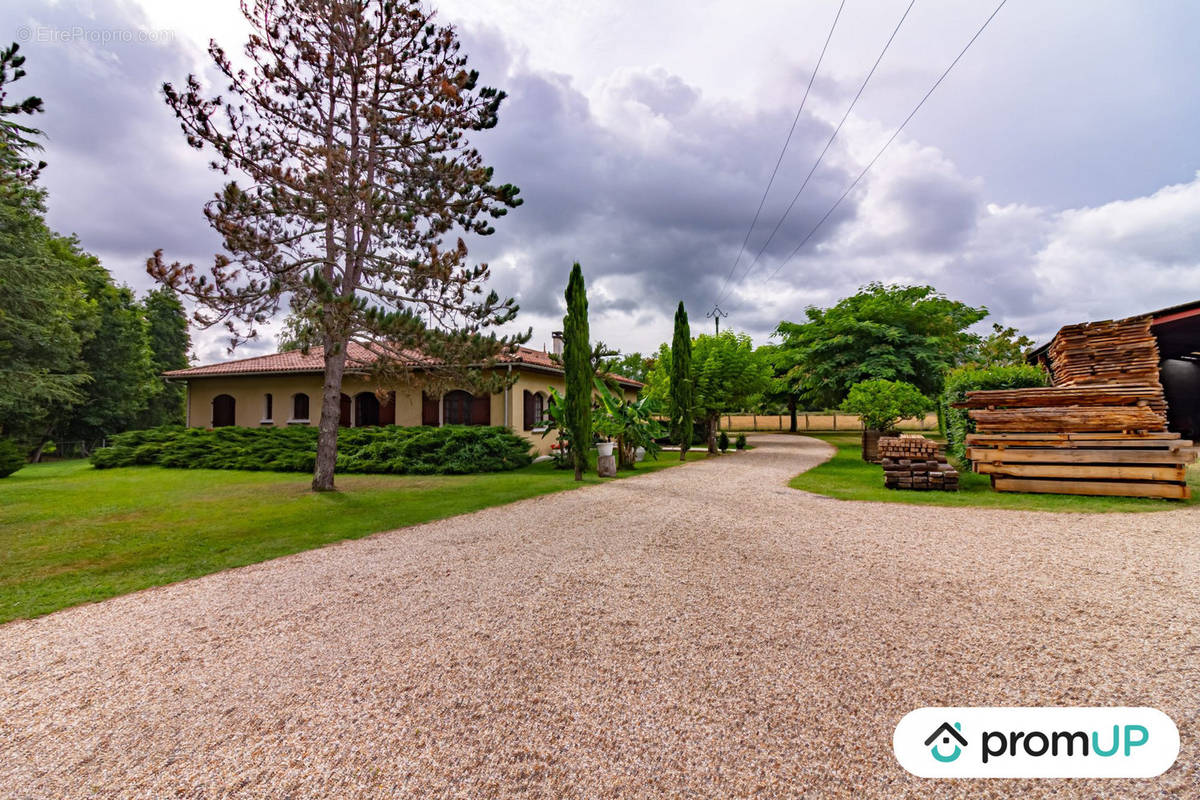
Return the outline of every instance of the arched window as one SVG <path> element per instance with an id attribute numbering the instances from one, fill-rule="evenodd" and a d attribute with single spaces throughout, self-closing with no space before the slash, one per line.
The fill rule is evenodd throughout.
<path id="1" fill-rule="evenodd" d="M 261 423 L 269 423 L 273 422 L 273 397 L 271 393 L 266 393 L 264 396 L 264 414 Z"/>
<path id="2" fill-rule="evenodd" d="M 307 394 L 303 393 L 298 393 L 293 396 L 293 406 L 292 421 L 301 422 L 307 422 L 309 419 L 309 398 Z"/>
<path id="3" fill-rule="evenodd" d="M 374 426 L 380 425 L 380 404 L 374 392 L 369 391 L 360 393 L 354 397 L 355 411 L 355 427 Z"/>
<path id="4" fill-rule="evenodd" d="M 215 396 L 212 402 L 212 425 L 214 428 L 219 427 L 232 426 L 236 424 L 236 401 L 232 396 L 225 394 Z"/>
<path id="5" fill-rule="evenodd" d="M 471 424 L 471 417 L 472 395 L 466 391 L 456 390 L 445 394 L 443 402 L 444 407 L 443 424 L 450 425 L 466 425 Z"/>
<path id="6" fill-rule="evenodd" d="M 532 430 L 544 424 L 546 407 L 546 396 L 540 392 L 532 393 L 526 390 L 523 397 L 524 403 L 523 426 L 524 430 Z"/>

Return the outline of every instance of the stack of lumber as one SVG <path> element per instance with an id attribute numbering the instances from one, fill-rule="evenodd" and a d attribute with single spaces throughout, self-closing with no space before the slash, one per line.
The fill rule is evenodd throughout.
<path id="1" fill-rule="evenodd" d="M 1190 495 L 1186 482 L 1186 467 L 1198 457 L 1192 443 L 1171 432 L 1121 433 L 1115 432 L 1031 433 L 978 433 L 967 436 L 967 456 L 973 463 L 975 472 L 990 475 L 993 487 L 999 491 L 1149 497 L 1186 500 Z"/>
<path id="2" fill-rule="evenodd" d="M 968 392 L 965 406 L 977 430 L 967 437 L 967 455 L 978 473 L 990 475 L 994 489 L 1002 491 L 1187 499 L 1186 466 L 1197 459 L 1192 443 L 1167 430 L 1166 404 L 1159 374 L 1159 352 L 1149 316 L 1082 324 L 1063 327 L 1048 348 L 1054 387 Z"/>
<path id="3" fill-rule="evenodd" d="M 1102 386 L 1069 386 L 968 392 L 967 401 L 955 406 L 968 408 L 970 418 L 976 422 L 976 430 L 990 432 L 1047 432 L 1162 431 L 1166 429 L 1165 404 L 1161 413 L 1151 404 L 1162 399 L 1162 387 L 1145 386 Z"/>
<path id="4" fill-rule="evenodd" d="M 944 458 L 935 442 L 930 441 L 919 435 L 901 435 L 896 437 L 882 437 L 879 441 L 879 453 L 884 471 L 886 488 L 892 489 L 958 491 L 958 473 Z"/>
<path id="5" fill-rule="evenodd" d="M 1152 319 L 1149 315 L 1122 320 L 1097 322 L 1067 326 L 1061 329 L 1050 345 L 1049 352 L 1055 386 L 1140 387 L 1153 391 L 1153 396 L 1147 398 L 1147 405 L 1165 419 L 1166 405 L 1159 373 L 1159 352 L 1156 339 L 1151 329 Z"/>

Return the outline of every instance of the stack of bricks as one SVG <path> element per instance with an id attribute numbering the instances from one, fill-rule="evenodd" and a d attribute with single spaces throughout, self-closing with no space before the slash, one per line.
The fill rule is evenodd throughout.
<path id="1" fill-rule="evenodd" d="M 922 436 L 901 434 L 895 437 L 883 437 L 878 441 L 879 453 L 885 476 L 885 487 L 892 489 L 902 489 L 922 491 L 958 491 L 958 473 L 946 460 L 939 450 L 938 445 Z"/>

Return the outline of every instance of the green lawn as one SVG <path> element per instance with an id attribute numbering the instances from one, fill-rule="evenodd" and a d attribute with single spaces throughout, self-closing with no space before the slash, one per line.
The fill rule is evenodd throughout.
<path id="1" fill-rule="evenodd" d="M 29 466 L 0 481 L 0 622 L 42 615 L 59 609 L 297 552 L 339 541 L 577 487 L 570 471 L 555 470 L 548 461 L 507 473 L 461 476 L 338 476 L 339 493 L 309 492 L 310 477 L 301 474 L 138 467 L 97 470 L 82 460 Z M 646 473 L 678 464 L 678 454 L 665 453 L 620 476 Z M 602 482 L 593 472 L 582 485 Z M 704 453 L 691 453 L 688 460 L 704 459 Z"/>
<path id="2" fill-rule="evenodd" d="M 1037 511 L 1074 512 L 1133 512 L 1173 510 L 1200 502 L 1200 472 L 1195 465 L 1189 471 L 1189 483 L 1193 497 L 1187 501 L 1172 501 L 1155 499 L 1012 493 L 1001 493 L 991 490 L 989 476 L 960 471 L 960 490 L 956 492 L 894 490 L 884 489 L 882 467 L 861 461 L 860 433 L 834 434 L 808 434 L 837 447 L 837 452 L 831 460 L 797 476 L 789 482 L 790 487 L 845 500 L 893 502 L 923 505 L 950 506 L 975 506 Z"/>

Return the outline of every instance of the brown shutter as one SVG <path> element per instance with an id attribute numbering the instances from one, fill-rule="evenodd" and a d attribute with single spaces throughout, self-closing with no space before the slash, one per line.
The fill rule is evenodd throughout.
<path id="1" fill-rule="evenodd" d="M 535 412 L 535 399 L 533 394 L 529 391 L 525 389 L 523 397 L 524 414 L 523 419 L 523 429 L 527 431 L 532 430 L 534 426 Z"/>
<path id="2" fill-rule="evenodd" d="M 439 424 L 439 404 L 437 398 L 430 396 L 428 393 L 422 392 L 422 425 L 437 427 Z"/>
<path id="3" fill-rule="evenodd" d="M 470 421 L 470 425 L 490 425 L 490 419 L 491 399 L 490 395 L 474 395 L 471 400 Z"/>
<path id="4" fill-rule="evenodd" d="M 395 405 L 396 393 L 393 391 L 388 393 L 385 403 L 380 405 L 379 416 L 379 425 L 395 425 Z"/>
<path id="5" fill-rule="evenodd" d="M 351 413 L 352 405 L 351 398 L 343 392 L 340 396 L 340 412 L 339 427 L 349 427 L 351 424 Z"/>

